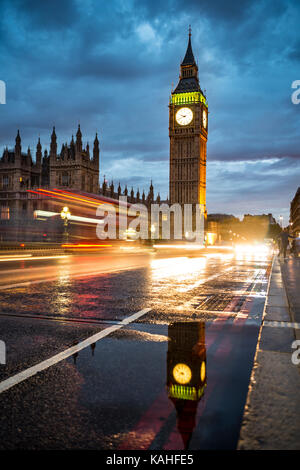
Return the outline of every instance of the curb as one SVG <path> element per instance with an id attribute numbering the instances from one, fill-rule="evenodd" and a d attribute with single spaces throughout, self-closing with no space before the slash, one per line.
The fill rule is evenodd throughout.
<path id="1" fill-rule="evenodd" d="M 285 287 L 278 258 L 274 256 L 268 287 L 266 300 L 263 314 L 249 387 L 237 449 L 242 450 L 300 450 L 300 397 L 298 392 L 300 387 L 300 371 L 299 366 L 294 365 L 291 360 L 292 352 L 291 344 L 295 339 L 295 330 L 291 325 L 290 310 Z"/>

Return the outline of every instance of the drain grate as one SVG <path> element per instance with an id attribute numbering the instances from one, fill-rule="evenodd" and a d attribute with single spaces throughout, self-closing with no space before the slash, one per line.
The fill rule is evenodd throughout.
<path id="1" fill-rule="evenodd" d="M 197 310 L 201 310 L 222 311 L 232 303 L 230 310 L 235 312 L 239 312 L 246 299 L 246 296 L 237 296 L 226 294 L 213 294 L 211 295 L 200 296 L 194 299 L 192 306 Z"/>

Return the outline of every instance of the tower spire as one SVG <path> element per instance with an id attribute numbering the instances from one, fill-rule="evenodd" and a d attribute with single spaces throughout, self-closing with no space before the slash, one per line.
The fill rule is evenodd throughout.
<path id="1" fill-rule="evenodd" d="M 78 124 L 78 129 L 76 135 L 76 148 L 78 152 L 81 152 L 82 150 L 82 135 L 81 131 L 80 124 Z"/>
<path id="2" fill-rule="evenodd" d="M 188 44 L 185 56 L 181 64 L 183 66 L 192 65 L 196 65 L 196 62 L 193 54 L 191 42 L 191 25 L 189 25 L 189 37 Z"/>
<path id="3" fill-rule="evenodd" d="M 18 129 L 17 134 L 15 141 L 16 142 L 15 147 L 15 152 L 16 156 L 21 156 L 21 139 L 20 134 Z"/>
<path id="4" fill-rule="evenodd" d="M 56 137 L 55 126 L 53 126 L 53 130 L 51 135 L 50 152 L 50 157 L 55 158 L 56 158 L 57 152 L 57 142 Z"/>

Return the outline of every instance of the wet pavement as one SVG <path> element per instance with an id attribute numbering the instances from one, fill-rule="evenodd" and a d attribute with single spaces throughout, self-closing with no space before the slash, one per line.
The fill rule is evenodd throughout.
<path id="1" fill-rule="evenodd" d="M 281 269 L 282 274 L 284 283 L 285 284 L 288 301 L 292 316 L 292 320 L 296 322 L 300 323 L 300 292 L 299 288 L 300 284 L 300 258 L 295 258 L 291 256 L 284 260 L 280 259 Z"/>
<path id="2" fill-rule="evenodd" d="M 0 365 L 0 449 L 186 449 L 236 449 L 264 305 L 270 268 L 270 259 L 236 258 L 229 252 L 214 255 L 160 254 L 151 252 L 120 256 L 88 255 L 44 260 L 3 262 L 0 278 L 0 337 L 7 345 L 7 365 Z M 21 381 L 19 373 L 30 369 L 33 373 Z"/>

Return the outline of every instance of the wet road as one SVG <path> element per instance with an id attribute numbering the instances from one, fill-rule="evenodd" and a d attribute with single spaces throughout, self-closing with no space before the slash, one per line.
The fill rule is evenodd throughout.
<path id="1" fill-rule="evenodd" d="M 52 259 L 9 260 L 0 262 L 0 339 L 6 343 L 7 365 L 0 365 L 0 448 L 5 449 L 192 449 L 232 449 L 236 448 L 265 299 L 271 259 L 236 258 L 232 253 L 160 253 L 141 251 L 99 254 L 69 255 Z"/>

